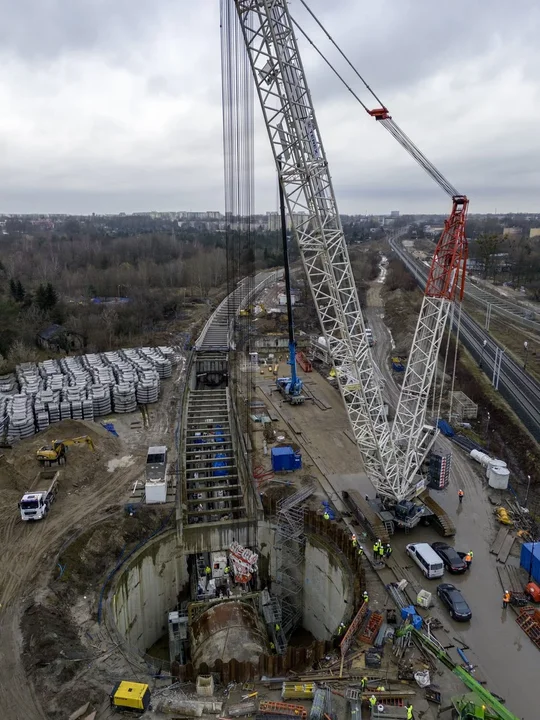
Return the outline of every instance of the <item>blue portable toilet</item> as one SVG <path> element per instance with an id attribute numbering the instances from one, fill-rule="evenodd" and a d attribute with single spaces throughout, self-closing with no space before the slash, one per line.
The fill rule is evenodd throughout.
<path id="1" fill-rule="evenodd" d="M 302 468 L 302 458 L 300 452 L 295 452 L 291 446 L 284 446 L 272 448 L 271 453 L 272 470 L 275 472 L 290 472 Z"/>

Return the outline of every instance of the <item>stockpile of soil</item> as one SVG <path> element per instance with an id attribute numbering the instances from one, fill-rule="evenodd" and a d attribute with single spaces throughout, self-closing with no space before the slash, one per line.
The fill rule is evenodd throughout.
<path id="1" fill-rule="evenodd" d="M 51 426 L 46 430 L 27 440 L 21 441 L 15 444 L 12 449 L 3 450 L 7 465 L 16 468 L 17 476 L 26 478 L 26 484 L 34 478 L 40 467 L 36 459 L 36 453 L 39 448 L 45 445 L 49 445 L 55 440 L 64 440 L 88 435 L 94 443 L 95 451 L 91 450 L 88 445 L 84 444 L 68 447 L 66 468 L 79 485 L 91 483 L 103 472 L 107 472 L 107 462 L 112 458 L 122 455 L 123 444 L 121 440 L 110 433 L 97 423 L 71 420 L 65 420 Z"/>

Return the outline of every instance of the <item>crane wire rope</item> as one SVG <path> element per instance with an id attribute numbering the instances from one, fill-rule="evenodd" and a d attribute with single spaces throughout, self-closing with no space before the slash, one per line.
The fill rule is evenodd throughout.
<path id="1" fill-rule="evenodd" d="M 448 195 L 452 197 L 462 196 L 457 190 L 442 174 L 399 127 L 389 115 L 385 106 L 351 61 L 326 29 L 304 0 L 300 0 L 301 3 L 365 87 L 375 100 L 380 104 L 382 112 L 370 110 L 346 81 L 343 77 L 293 17 L 292 21 L 296 27 L 347 89 L 368 114 L 375 116 L 384 127 Z"/>
<path id="2" fill-rule="evenodd" d="M 244 318 L 237 319 L 238 306 L 233 301 L 233 294 L 240 279 L 245 278 L 243 296 L 250 298 L 254 290 L 254 262 L 255 258 L 253 212 L 254 182 L 254 90 L 249 59 L 240 24 L 233 0 L 220 0 L 220 22 L 224 168 L 226 262 L 227 266 L 227 293 L 229 300 L 227 307 L 227 326 L 234 329 L 239 349 L 245 351 L 249 360 L 249 343 L 251 336 L 251 314 Z M 243 370 L 238 370 L 239 363 L 234 365 L 238 374 L 237 382 L 229 382 L 230 391 L 235 394 L 236 406 L 244 431 L 248 428 L 252 388 L 252 364 L 245 361 Z"/>

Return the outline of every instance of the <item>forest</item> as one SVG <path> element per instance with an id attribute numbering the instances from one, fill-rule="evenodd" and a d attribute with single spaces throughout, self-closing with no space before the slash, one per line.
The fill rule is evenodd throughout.
<path id="1" fill-rule="evenodd" d="M 208 314 L 212 306 L 224 296 L 233 280 L 258 268 L 275 266 L 281 263 L 279 233 L 253 233 L 240 239 L 222 234 L 191 231 L 173 234 L 149 233 L 118 237 L 101 234 L 73 233 L 62 235 L 13 232 L 1 237 L 0 288 L 0 373 L 9 370 L 17 363 L 43 358 L 36 345 L 36 334 L 54 322 L 83 337 L 86 351 L 91 352 L 157 342 L 164 332 L 173 333 L 188 330 Z M 118 297 L 125 298 L 123 302 L 113 301 Z"/>

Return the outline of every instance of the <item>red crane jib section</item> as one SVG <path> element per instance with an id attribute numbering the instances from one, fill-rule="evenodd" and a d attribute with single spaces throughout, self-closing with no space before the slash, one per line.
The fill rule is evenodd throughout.
<path id="1" fill-rule="evenodd" d="M 434 253 L 425 292 L 426 296 L 446 299 L 455 301 L 457 293 L 460 302 L 463 298 L 466 275 L 466 265 L 468 253 L 468 246 L 465 229 L 467 211 L 469 202 L 466 196 L 454 196 L 451 214 L 446 221 L 444 228 Z"/>

